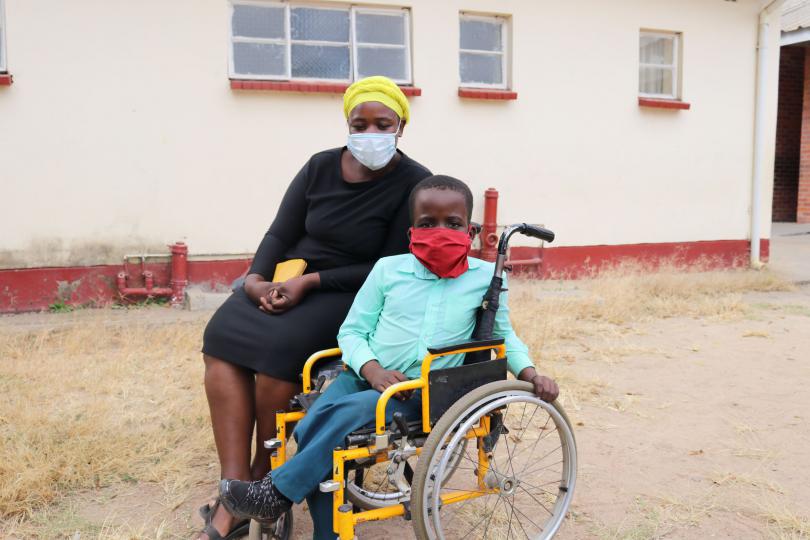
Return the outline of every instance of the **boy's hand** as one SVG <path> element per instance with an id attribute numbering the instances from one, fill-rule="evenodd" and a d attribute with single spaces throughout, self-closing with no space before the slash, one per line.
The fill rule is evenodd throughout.
<path id="1" fill-rule="evenodd" d="M 385 370 L 376 360 L 372 360 L 361 366 L 360 375 L 365 378 L 373 389 L 382 392 L 389 387 L 396 383 L 409 380 L 404 374 L 395 370 Z M 394 397 L 403 401 L 409 399 L 413 393 L 413 390 L 396 393 Z"/>
<path id="2" fill-rule="evenodd" d="M 534 393 L 541 399 L 549 403 L 553 402 L 559 396 L 559 390 L 558 386 L 554 380 L 548 377 L 538 374 L 534 368 L 528 367 L 521 371 L 518 378 L 523 381 L 530 382 L 534 387 Z"/>

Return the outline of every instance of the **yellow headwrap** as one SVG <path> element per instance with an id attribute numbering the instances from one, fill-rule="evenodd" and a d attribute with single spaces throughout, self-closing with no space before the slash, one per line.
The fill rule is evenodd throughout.
<path id="1" fill-rule="evenodd" d="M 372 76 L 357 81 L 350 85 L 344 93 L 344 114 L 347 118 L 352 110 L 359 104 L 372 101 L 381 103 L 394 111 L 406 123 L 409 119 L 409 104 L 404 92 L 390 79 L 383 76 Z"/>

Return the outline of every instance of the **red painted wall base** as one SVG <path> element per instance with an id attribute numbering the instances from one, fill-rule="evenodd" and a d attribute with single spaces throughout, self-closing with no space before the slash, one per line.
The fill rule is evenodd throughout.
<path id="1" fill-rule="evenodd" d="M 749 265 L 750 251 L 750 242 L 746 240 L 719 240 L 712 241 L 611 245 L 556 247 L 533 248 L 529 247 L 513 247 L 510 252 L 510 258 L 517 260 L 540 258 L 541 264 L 534 266 L 522 266 L 514 268 L 514 275 L 529 275 L 547 279 L 576 279 L 597 273 L 601 270 L 625 263 L 639 264 L 653 269 L 665 264 L 677 267 L 698 264 L 704 265 L 708 269 L 743 267 Z M 769 240 L 765 239 L 760 241 L 760 251 L 762 260 L 767 262 L 769 255 Z"/>
<path id="2" fill-rule="evenodd" d="M 116 286 L 116 277 L 122 265 L 103 265 L 97 266 L 37 268 L 0 270 L 0 313 L 8 313 L 45 310 L 55 303 L 63 303 L 67 305 L 101 307 L 120 299 Z M 188 280 L 191 285 L 208 285 L 213 289 L 217 287 L 227 287 L 249 268 L 251 259 L 234 259 L 230 260 L 188 261 Z M 170 263 L 149 263 L 146 268 L 154 273 L 156 285 L 165 286 L 169 283 Z M 135 281 L 134 286 L 141 285 Z M 138 264 L 134 268 L 141 269 Z"/>
<path id="3" fill-rule="evenodd" d="M 702 263 L 711 268 L 743 267 L 749 263 L 749 242 L 745 240 L 721 240 L 716 241 L 619 245 L 532 248 L 528 247 L 516 247 L 511 250 L 511 258 L 517 260 L 540 258 L 542 264 L 516 267 L 514 274 L 544 278 L 577 278 L 626 261 L 636 262 L 654 267 L 662 263 L 680 266 Z M 0 313 L 9 313 L 44 310 L 56 303 L 77 306 L 105 306 L 119 298 L 116 286 L 116 275 L 122 269 L 119 264 L 101 266 L 16 269 L 0 270 Z M 188 261 L 188 278 L 191 285 L 207 285 L 212 288 L 227 287 L 250 267 L 250 259 Z M 168 284 L 170 263 L 160 264 L 147 264 L 147 270 L 154 272 L 156 284 Z M 761 245 L 762 260 L 768 260 L 769 240 L 762 240 Z"/>

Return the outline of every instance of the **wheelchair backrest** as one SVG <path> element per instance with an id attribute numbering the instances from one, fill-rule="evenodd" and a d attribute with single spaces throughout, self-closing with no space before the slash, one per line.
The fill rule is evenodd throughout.
<path id="1" fill-rule="evenodd" d="M 470 365 L 463 365 L 455 367 L 431 370 L 429 374 L 429 403 L 430 425 L 433 426 L 446 411 L 457 401 L 466 394 L 479 387 L 489 383 L 507 379 L 507 359 L 504 357 Z"/>

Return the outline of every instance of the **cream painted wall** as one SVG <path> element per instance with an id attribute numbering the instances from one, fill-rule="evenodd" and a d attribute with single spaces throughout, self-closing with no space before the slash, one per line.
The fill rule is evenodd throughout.
<path id="1" fill-rule="evenodd" d="M 424 95 L 412 98 L 412 118 L 400 148 L 429 168 L 469 181 L 480 201 L 486 186 L 501 190 L 500 222 L 527 221 L 543 223 L 557 231 L 559 246 L 749 238 L 758 0 L 579 0 L 575 1 L 525 0 L 379 0 L 374 3 L 412 6 L 414 80 Z M 119 260 L 122 251 L 186 239 L 193 253 L 252 253 L 268 225 L 289 180 L 313 152 L 345 143 L 340 96 L 230 90 L 227 76 L 228 0 L 5 0 L 9 67 L 15 84 L 0 91 L 0 267 Z M 510 102 L 463 100 L 457 96 L 459 10 L 512 14 L 513 82 L 520 99 Z M 645 110 L 637 105 L 639 28 L 683 31 L 683 98 L 693 104 L 690 111 Z M 772 24 L 772 102 L 769 129 L 775 130 L 778 24 Z M 763 191 L 763 232 L 770 228 L 771 175 Z"/>

